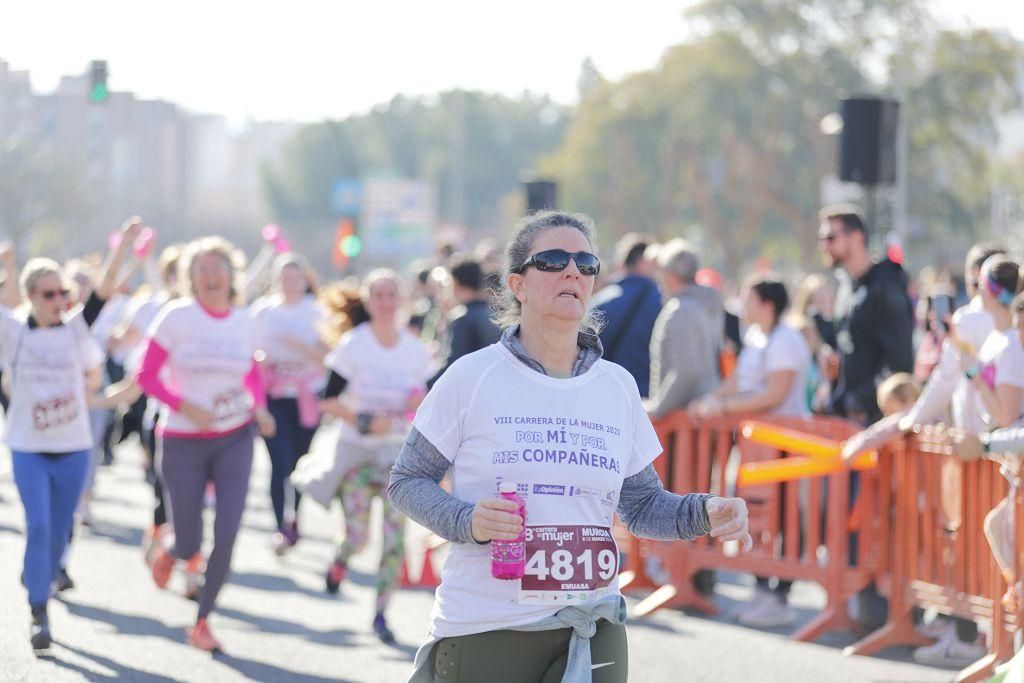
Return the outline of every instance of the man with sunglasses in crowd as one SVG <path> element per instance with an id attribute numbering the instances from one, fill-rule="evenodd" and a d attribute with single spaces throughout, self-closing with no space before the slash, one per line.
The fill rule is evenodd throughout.
<path id="1" fill-rule="evenodd" d="M 887 258 L 874 262 L 868 250 L 868 228 L 853 207 L 840 206 L 822 209 L 819 236 L 819 243 L 829 265 L 835 270 L 839 285 L 835 300 L 833 324 L 836 336 L 836 345 L 827 359 L 833 386 L 827 409 L 829 413 L 847 418 L 866 426 L 882 418 L 876 397 L 878 383 L 894 372 L 913 372 L 914 358 L 912 343 L 914 322 L 913 305 L 907 292 L 908 278 L 902 266 Z M 852 616 L 865 630 L 873 630 L 885 623 L 888 606 L 872 584 L 857 594 Z M 850 535 L 849 557 L 852 564 L 858 563 L 858 534 Z M 860 484 L 857 473 L 852 473 L 850 494 L 851 506 L 856 500 Z"/>
<path id="2" fill-rule="evenodd" d="M 908 278 L 902 266 L 886 258 L 875 263 L 869 254 L 867 226 L 853 208 L 840 206 L 823 210 L 819 238 L 820 245 L 830 266 L 835 269 L 839 282 L 833 321 L 836 334 L 836 347 L 833 351 L 839 363 L 829 403 L 829 412 L 868 425 L 880 419 L 881 415 L 876 399 L 876 387 L 881 380 L 894 372 L 913 372 L 914 357 L 912 343 L 914 320 L 912 303 L 907 292 Z"/>

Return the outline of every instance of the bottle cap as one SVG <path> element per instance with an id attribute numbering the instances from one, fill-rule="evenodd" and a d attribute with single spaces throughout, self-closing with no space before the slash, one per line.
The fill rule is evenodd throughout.
<path id="1" fill-rule="evenodd" d="M 502 482 L 499 487 L 499 493 L 517 493 L 517 484 L 513 482 Z"/>

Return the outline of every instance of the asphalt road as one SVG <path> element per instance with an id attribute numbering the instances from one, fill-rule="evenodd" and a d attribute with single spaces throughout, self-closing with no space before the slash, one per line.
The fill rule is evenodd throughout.
<path id="1" fill-rule="evenodd" d="M 402 681 L 408 678 L 415 649 L 425 634 L 432 596 L 429 591 L 399 591 L 389 617 L 400 644 L 390 647 L 377 641 L 370 629 L 373 599 L 372 578 L 379 552 L 375 538 L 366 552 L 355 558 L 349 580 L 337 597 L 325 594 L 322 575 L 331 558 L 341 515 L 308 501 L 302 506 L 303 541 L 283 560 L 271 553 L 269 541 L 273 524 L 266 487 L 269 466 L 265 452 L 259 447 L 243 528 L 235 554 L 233 574 L 210 624 L 228 653 L 212 657 L 185 644 L 183 629 L 194 620 L 195 606 L 179 596 L 183 578 L 175 576 L 168 591 L 155 589 L 138 548 L 149 519 L 151 494 L 143 479 L 138 449 L 131 443 L 119 450 L 116 464 L 99 472 L 92 529 L 80 529 L 70 558 L 70 572 L 78 586 L 50 605 L 51 620 L 56 644 L 47 658 L 35 658 L 27 642 L 29 613 L 18 578 L 21 569 L 23 517 L 6 452 L 0 455 L 0 680 L 5 681 L 352 681 Z M 716 619 L 699 618 L 668 609 L 628 625 L 631 680 L 644 682 L 801 681 L 951 681 L 954 672 L 914 665 L 907 650 L 890 650 L 882 658 L 845 658 L 840 652 L 854 637 L 837 633 L 816 644 L 794 643 L 782 632 L 761 632 L 736 626 L 729 618 L 739 601 L 750 595 L 749 577 L 725 577 L 718 589 L 723 615 Z M 823 604 L 823 595 L 814 585 L 797 584 L 791 597 L 804 622 Z M 318 438 L 318 447 L 330 447 L 330 431 Z"/>

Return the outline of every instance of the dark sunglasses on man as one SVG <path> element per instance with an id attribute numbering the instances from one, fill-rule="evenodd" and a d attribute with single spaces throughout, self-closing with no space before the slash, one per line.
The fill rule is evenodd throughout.
<path id="1" fill-rule="evenodd" d="M 561 272 L 567 268 L 570 260 L 574 261 L 580 274 L 590 276 L 597 276 L 600 272 L 600 260 L 593 254 L 586 252 L 568 252 L 562 249 L 552 249 L 539 252 L 531 256 L 518 268 L 512 272 L 523 273 L 527 267 L 532 266 L 543 272 Z"/>

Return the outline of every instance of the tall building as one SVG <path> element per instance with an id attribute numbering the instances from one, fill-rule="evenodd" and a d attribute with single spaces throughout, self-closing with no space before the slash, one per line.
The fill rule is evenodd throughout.
<path id="1" fill-rule="evenodd" d="M 0 60 L 0 141 L 16 136 L 26 135 L 30 133 L 36 117 L 35 112 L 35 103 L 27 71 L 13 71 L 6 62 Z"/>
<path id="2" fill-rule="evenodd" d="M 103 246 L 101 238 L 129 215 L 138 214 L 159 231 L 163 243 L 215 232 L 245 242 L 248 234 L 256 235 L 270 214 L 261 196 L 260 176 L 262 164 L 273 156 L 297 126 L 285 123 L 253 123 L 240 132 L 230 131 L 222 117 L 188 112 L 174 104 L 156 100 L 142 100 L 127 92 L 111 92 L 105 102 L 98 104 L 88 101 L 89 74 L 64 77 L 53 93 L 37 94 L 32 91 L 28 71 L 13 71 L 0 60 L 0 146 L 11 141 L 38 146 L 59 157 L 60 164 L 71 169 L 88 199 L 88 210 L 74 221 L 66 220 L 61 227 L 61 248 L 70 254 Z"/>

